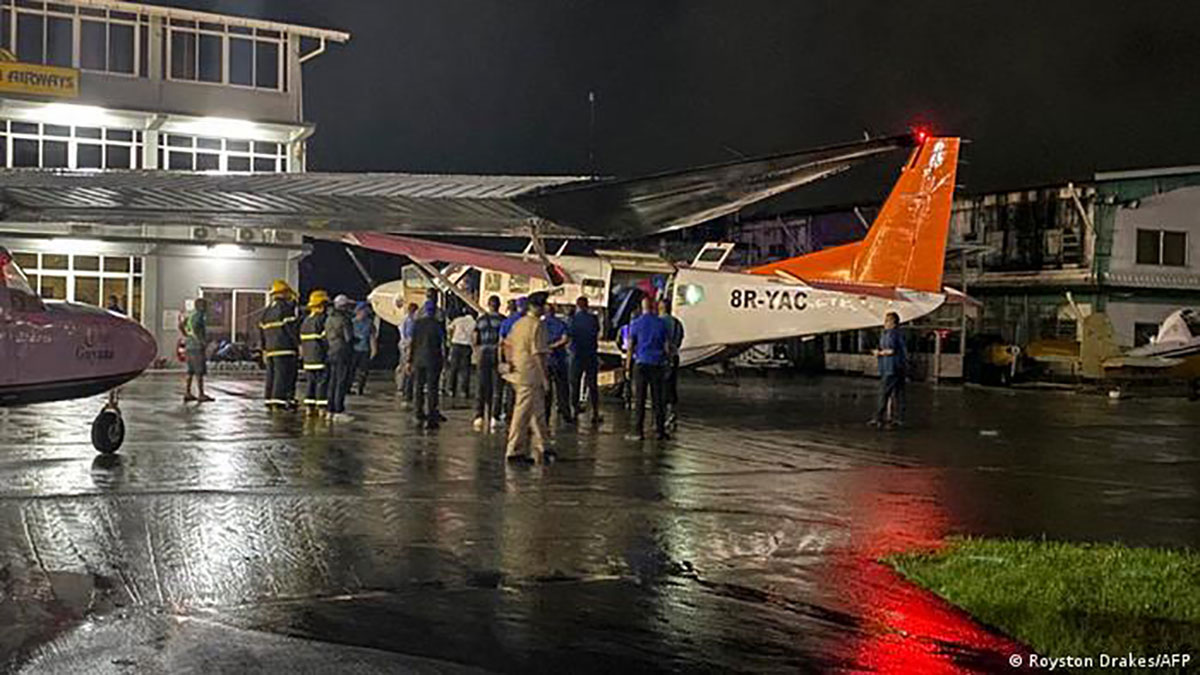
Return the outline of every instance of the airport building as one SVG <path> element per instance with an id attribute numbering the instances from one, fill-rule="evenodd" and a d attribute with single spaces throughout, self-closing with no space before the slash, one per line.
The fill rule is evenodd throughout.
<path id="1" fill-rule="evenodd" d="M 345 43 L 350 35 L 337 31 L 115 0 L 64 0 L 60 2 L 0 0 L 0 171 L 84 170 L 126 175 L 152 194 L 155 172 L 262 174 L 305 171 L 307 142 L 315 127 L 303 117 L 303 64 L 323 53 L 329 43 Z M 110 299 L 156 334 L 162 358 L 174 353 L 178 317 L 193 297 L 210 299 L 210 330 L 215 338 L 248 341 L 271 280 L 284 277 L 297 285 L 302 242 L 291 232 L 229 227 L 89 222 L 15 222 L 0 220 L 0 243 L 12 251 L 43 297 L 107 306 Z"/>

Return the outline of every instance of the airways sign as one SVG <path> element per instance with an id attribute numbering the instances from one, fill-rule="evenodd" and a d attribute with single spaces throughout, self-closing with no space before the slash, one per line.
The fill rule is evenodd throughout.
<path id="1" fill-rule="evenodd" d="M 0 92 L 30 94 L 63 98 L 76 98 L 79 93 L 79 73 L 77 69 L 17 62 L 11 58 L 11 53 L 0 49 Z"/>

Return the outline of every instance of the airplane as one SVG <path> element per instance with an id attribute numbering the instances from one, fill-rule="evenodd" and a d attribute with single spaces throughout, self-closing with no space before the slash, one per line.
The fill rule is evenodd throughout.
<path id="1" fill-rule="evenodd" d="M 503 300 L 540 290 L 550 290 L 552 303 L 571 304 L 584 295 L 609 324 L 601 350 L 616 355 L 614 336 L 641 294 L 635 293 L 632 301 L 617 290 L 640 287 L 672 299 L 673 312 L 684 324 L 685 337 L 679 353 L 681 366 L 701 366 L 725 359 L 757 343 L 880 326 L 885 313 L 894 311 L 906 322 L 935 311 L 954 292 L 941 286 L 960 139 L 951 137 L 927 137 L 912 150 L 891 193 L 862 241 L 744 270 L 721 269 L 733 244 L 707 244 L 689 265 L 677 265 L 652 254 L 598 249 L 593 256 L 547 255 L 539 250 L 537 259 L 421 240 L 366 233 L 344 235 L 343 242 L 410 257 L 444 289 L 455 293 L 477 311 L 485 296 L 496 295 Z M 400 325 L 409 291 L 405 278 L 376 287 L 369 298 L 376 313 L 383 320 Z M 478 297 L 465 290 L 462 280 L 469 268 L 481 271 Z M 435 262 L 452 263 L 444 271 L 433 266 Z"/>
<path id="2" fill-rule="evenodd" d="M 217 235 L 206 243 L 221 243 L 220 232 L 233 232 L 227 241 L 238 244 L 241 231 L 256 228 L 272 236 L 282 230 L 314 238 L 337 239 L 344 233 L 358 245 L 394 253 L 400 242 L 407 249 L 434 245 L 383 233 L 504 235 L 527 230 L 535 236 L 554 233 L 599 237 L 631 237 L 689 227 L 840 172 L 873 157 L 924 141 L 923 131 L 626 179 L 561 176 L 468 176 L 362 173 L 226 174 L 145 170 L 112 172 L 0 170 L 0 222 L 91 230 L 124 241 L 159 241 L 153 233 L 212 231 Z M 95 307 L 37 299 L 12 256 L 5 251 L 0 291 L 0 406 L 23 405 L 111 393 L 92 427 L 92 444 L 102 453 L 116 452 L 126 437 L 118 403 L 118 388 L 148 368 L 157 352 L 152 336 L 135 322 Z M 523 267 L 515 260 L 513 271 L 535 271 L 560 282 L 556 268 Z"/>
<path id="3" fill-rule="evenodd" d="M 115 452 L 124 441 L 125 427 L 118 405 L 118 388 L 139 375 L 150 366 L 157 354 L 157 346 L 153 336 L 137 322 L 99 307 L 62 301 L 42 301 L 31 288 L 26 277 L 7 249 L 0 247 L 0 364 L 0 406 L 5 407 L 93 396 L 108 391 L 111 397 L 92 423 L 92 442 L 101 453 Z"/>
<path id="4" fill-rule="evenodd" d="M 1126 350 L 1116 344 L 1112 322 L 1104 312 L 1083 313 L 1068 292 L 1067 300 L 1081 327 L 1082 339 L 1078 341 L 1036 341 L 1014 356 L 1013 369 L 1019 366 L 1018 357 L 1023 357 L 1027 363 L 1063 368 L 1085 379 L 1123 384 L 1158 379 L 1186 381 L 1189 385 L 1189 393 L 1192 400 L 1200 399 L 1200 312 L 1191 308 L 1178 309 L 1163 321 L 1156 336 L 1149 344 Z"/>

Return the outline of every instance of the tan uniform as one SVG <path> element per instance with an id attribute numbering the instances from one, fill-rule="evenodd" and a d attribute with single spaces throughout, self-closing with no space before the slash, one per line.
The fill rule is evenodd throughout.
<path id="1" fill-rule="evenodd" d="M 514 386 L 516 395 L 513 415 L 509 429 L 507 448 L 507 456 L 522 456 L 527 439 L 531 440 L 532 457 L 542 461 L 548 435 L 544 414 L 547 378 L 544 361 L 549 352 L 546 328 L 539 318 L 531 314 L 516 322 L 507 338 L 509 354 L 514 371 L 507 377 Z"/>

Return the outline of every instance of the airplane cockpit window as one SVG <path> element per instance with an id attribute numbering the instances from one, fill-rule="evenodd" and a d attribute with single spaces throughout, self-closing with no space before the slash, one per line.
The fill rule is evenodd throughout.
<path id="1" fill-rule="evenodd" d="M 1194 337 L 1200 336 L 1200 312 L 1198 312 L 1189 308 L 1182 311 L 1181 315 L 1191 335 Z"/>

